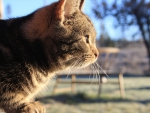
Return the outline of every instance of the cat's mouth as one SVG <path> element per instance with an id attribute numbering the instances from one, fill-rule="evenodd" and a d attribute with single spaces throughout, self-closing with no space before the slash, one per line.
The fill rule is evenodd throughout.
<path id="1" fill-rule="evenodd" d="M 80 68 L 81 68 L 85 67 L 95 62 L 97 59 L 93 56 L 89 54 L 85 54 L 79 57 L 73 57 L 66 61 L 65 63 L 66 67 Z"/>

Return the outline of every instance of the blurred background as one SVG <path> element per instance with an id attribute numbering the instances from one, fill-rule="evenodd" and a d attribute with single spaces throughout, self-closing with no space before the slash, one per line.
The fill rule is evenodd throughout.
<path id="1" fill-rule="evenodd" d="M 84 7 L 84 11 L 90 18 L 95 26 L 97 33 L 96 41 L 98 48 L 106 48 L 110 47 L 113 48 L 117 48 L 120 50 L 116 57 L 111 65 L 111 70 L 118 70 L 123 71 L 123 75 L 125 94 L 125 98 L 120 98 L 119 91 L 119 86 L 117 85 L 106 83 L 101 90 L 101 96 L 97 96 L 99 85 L 92 83 L 88 85 L 76 85 L 76 93 L 64 93 L 52 94 L 53 87 L 55 84 L 55 78 L 51 83 L 47 91 L 38 99 L 45 105 L 47 109 L 47 113 L 104 113 L 150 113 L 150 50 L 150 0 L 86 0 Z M 14 18 L 26 15 L 34 11 L 39 8 L 58 0 L 0 0 L 0 18 L 5 19 Z M 117 76 L 110 76 L 106 77 L 107 81 L 116 81 L 118 80 Z M 65 87 L 70 86 L 67 84 L 58 86 L 61 87 Z M 93 78 L 90 79 L 92 81 Z M 83 78 L 88 79 L 90 78 Z M 93 79 L 96 80 L 96 78 Z"/>

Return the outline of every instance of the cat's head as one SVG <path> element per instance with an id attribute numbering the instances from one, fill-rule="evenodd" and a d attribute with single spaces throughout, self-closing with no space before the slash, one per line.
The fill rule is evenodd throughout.
<path id="1" fill-rule="evenodd" d="M 32 28 L 32 30 L 29 30 L 27 35 L 30 35 L 27 37 L 33 36 L 30 38 L 40 38 L 43 42 L 46 49 L 46 51 L 49 57 L 61 65 L 66 67 L 74 65 L 76 67 L 84 67 L 96 61 L 98 57 L 98 52 L 96 48 L 96 32 L 94 27 L 92 23 L 88 17 L 84 14 L 83 15 L 82 9 L 84 1 L 85 0 L 59 0 L 59 1 L 51 5 L 44 8 L 38 10 L 34 15 L 33 20 L 31 20 L 31 23 L 35 23 L 34 26 L 30 24 L 26 24 L 25 28 Z M 36 16 L 40 19 L 38 21 L 37 23 Z"/>

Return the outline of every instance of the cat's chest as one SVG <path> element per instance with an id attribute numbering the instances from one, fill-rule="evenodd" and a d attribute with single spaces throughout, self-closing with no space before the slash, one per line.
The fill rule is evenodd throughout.
<path id="1" fill-rule="evenodd" d="M 38 93 L 43 92 L 43 91 L 50 82 L 50 79 L 55 76 L 54 75 L 53 73 L 48 73 L 48 75 L 46 76 L 40 72 L 36 70 L 33 70 L 31 74 L 32 78 L 31 76 L 32 79 L 30 81 L 32 85 L 30 86 L 32 90 L 27 93 L 29 94 L 26 99 L 29 100 L 37 96 Z"/>

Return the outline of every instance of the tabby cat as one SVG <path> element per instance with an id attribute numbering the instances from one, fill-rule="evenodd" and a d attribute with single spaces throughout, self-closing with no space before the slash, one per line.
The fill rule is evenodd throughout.
<path id="1" fill-rule="evenodd" d="M 58 72 L 65 69 L 68 69 L 74 64 L 75 69 L 76 68 L 84 67 L 90 64 L 95 62 L 98 56 L 98 52 L 96 48 L 95 41 L 96 33 L 93 25 L 89 18 L 81 11 L 83 6 L 84 0 L 60 0 L 48 6 L 41 8 L 30 14 L 26 16 L 18 18 L 14 18 L 6 20 L 0 20 L 0 107 L 7 113 L 45 113 L 45 109 L 39 102 L 35 102 L 34 98 L 40 90 L 46 86 L 51 78 Z M 75 63 L 78 61 L 80 63 Z"/>

